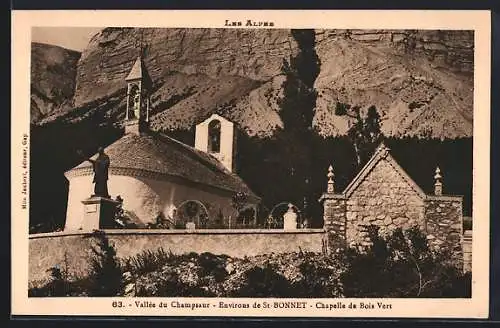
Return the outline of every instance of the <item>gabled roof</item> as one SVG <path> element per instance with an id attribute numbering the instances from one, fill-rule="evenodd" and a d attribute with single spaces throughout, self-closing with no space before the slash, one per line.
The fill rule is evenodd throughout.
<path id="1" fill-rule="evenodd" d="M 146 84 L 151 85 L 152 81 L 146 68 L 143 61 L 141 56 L 138 56 L 128 75 L 125 79 L 126 81 L 141 80 L 145 82 Z"/>
<path id="2" fill-rule="evenodd" d="M 224 116 L 228 116 L 229 115 L 225 115 L 215 112 L 213 113 L 209 113 L 205 115 L 201 116 L 196 120 L 196 124 L 194 125 L 198 125 L 200 124 L 208 122 L 206 121 L 211 121 L 215 119 L 216 119 L 220 121 L 227 121 L 234 124 L 231 120 Z"/>
<path id="3" fill-rule="evenodd" d="M 408 184 L 413 190 L 423 198 L 425 198 L 426 194 L 394 159 L 389 152 L 389 148 L 387 148 L 383 142 L 378 146 L 375 152 L 371 158 L 346 188 L 343 193 L 347 198 L 351 195 L 370 173 L 382 159 L 389 163 L 400 175 Z"/>
<path id="4" fill-rule="evenodd" d="M 116 142 L 105 148 L 105 153 L 110 157 L 110 167 L 111 171 L 115 168 L 134 169 L 182 179 L 182 180 L 220 189 L 231 192 L 244 192 L 255 200 L 260 200 L 238 175 L 229 171 L 214 157 L 204 152 L 182 143 L 161 133 L 151 132 L 143 135 L 126 134 Z M 69 171 L 91 168 L 91 164 L 86 160 Z M 96 154 L 91 158 L 97 158 Z"/>

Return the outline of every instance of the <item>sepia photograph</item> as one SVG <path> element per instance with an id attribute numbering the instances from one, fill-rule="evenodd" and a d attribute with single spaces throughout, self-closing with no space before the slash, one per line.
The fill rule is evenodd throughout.
<path id="1" fill-rule="evenodd" d="M 27 277 L 23 288 L 29 302 L 69 299 L 73 302 L 107 298 L 106 309 L 127 316 L 126 309 L 160 315 L 182 311 L 201 316 L 212 310 L 221 315 L 236 315 L 235 310 L 260 311 L 262 316 L 278 310 L 296 316 L 336 316 L 341 311 L 359 311 L 363 316 L 391 315 L 399 300 L 456 302 L 478 301 L 487 310 L 488 299 L 473 298 L 478 278 L 488 274 L 488 253 L 473 245 L 489 235 L 477 235 L 477 224 L 487 233 L 489 212 L 478 204 L 477 174 L 481 174 L 477 159 L 487 155 L 477 152 L 478 120 L 485 123 L 490 111 L 478 111 L 478 89 L 489 88 L 489 84 L 478 84 L 478 45 L 478 30 L 473 27 L 401 27 L 347 28 L 281 23 L 278 16 L 219 14 L 213 26 L 142 26 L 138 24 L 73 26 L 70 22 L 53 26 L 31 25 L 27 57 L 29 84 L 25 86 L 26 120 L 21 136 L 22 169 L 21 199 L 13 205 L 27 218 L 18 232 L 25 235 L 27 257 L 21 256 Z M 470 317 L 485 312 L 475 308 Z"/>

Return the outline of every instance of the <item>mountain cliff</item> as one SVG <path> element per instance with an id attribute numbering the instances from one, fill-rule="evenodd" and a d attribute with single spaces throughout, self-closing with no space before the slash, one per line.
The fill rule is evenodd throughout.
<path id="1" fill-rule="evenodd" d="M 55 112 L 67 110 L 72 107 L 72 99 L 74 94 L 76 79 L 77 64 L 80 57 L 79 52 L 51 45 L 39 43 L 32 43 L 31 52 L 31 122 L 39 120 L 48 114 Z"/>
<path id="2" fill-rule="evenodd" d="M 158 130 L 188 129 L 201 118 L 213 112 L 218 112 L 233 120 L 251 136 L 270 136 L 275 128 L 282 126 L 278 105 L 282 92 L 283 75 L 281 69 L 284 61 L 297 53 L 298 45 L 289 30 L 223 29 L 158 29 L 106 28 L 93 37 L 81 56 L 76 68 L 75 90 L 73 100 L 76 107 L 83 107 L 90 102 L 124 95 L 126 86 L 124 79 L 139 53 L 141 43 L 144 47 L 144 60 L 154 82 L 152 126 Z M 472 136 L 473 92 L 473 31 L 354 30 L 317 30 L 315 50 L 321 62 L 320 73 L 314 84 L 318 94 L 313 125 L 324 136 L 345 134 L 351 123 L 350 117 L 334 115 L 336 102 L 358 105 L 364 108 L 374 104 L 381 114 L 382 132 L 390 136 L 459 137 Z M 119 121 L 122 116 L 124 100 L 118 106 L 111 109 Z"/>
<path id="3" fill-rule="evenodd" d="M 349 126 L 349 120 L 343 117 L 335 116 L 333 108 L 337 101 L 366 107 L 375 104 L 381 115 L 383 134 L 393 136 L 414 135 L 428 137 L 453 137 L 472 136 L 473 101 L 473 33 L 466 31 L 364 31 L 326 31 L 318 32 L 317 51 L 321 61 L 321 71 L 316 81 L 316 88 L 319 93 L 315 123 L 322 135 L 344 134 Z"/>

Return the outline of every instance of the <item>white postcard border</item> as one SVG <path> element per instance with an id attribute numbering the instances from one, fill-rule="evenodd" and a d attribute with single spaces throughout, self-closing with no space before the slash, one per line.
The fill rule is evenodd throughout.
<path id="1" fill-rule="evenodd" d="M 377 317 L 484 318 L 488 316 L 489 291 L 489 209 L 490 96 L 490 67 L 491 19 L 489 11 L 355 11 L 351 10 L 335 11 L 254 10 L 250 11 L 116 11 L 63 11 L 12 11 L 12 81 L 11 138 L 12 242 L 12 315 L 84 315 L 213 316 L 332 317 Z M 225 19 L 238 20 L 274 21 L 274 28 L 410 29 L 440 29 L 475 30 L 474 125 L 473 214 L 474 220 L 472 270 L 473 289 L 471 299 L 320 299 L 294 300 L 307 302 L 306 310 L 262 308 L 263 302 L 274 303 L 274 299 L 184 298 L 28 298 L 28 226 L 29 198 L 27 209 L 21 209 L 23 173 L 29 180 L 29 170 L 23 169 L 23 150 L 27 149 L 23 142 L 29 134 L 30 110 L 30 64 L 31 26 L 73 26 L 90 27 L 109 26 L 211 28 L 224 28 Z M 181 302 L 209 302 L 211 307 L 193 310 L 182 308 L 140 308 L 128 305 L 137 301 L 170 302 L 174 300 Z M 377 306 L 377 302 L 391 304 L 391 310 L 336 309 L 325 310 L 316 308 L 318 302 L 332 304 L 371 303 Z M 249 309 L 218 309 L 219 301 L 250 304 Z M 113 307 L 113 301 L 120 301 L 127 305 L 124 309 Z M 262 304 L 260 308 L 253 307 L 254 303 Z"/>

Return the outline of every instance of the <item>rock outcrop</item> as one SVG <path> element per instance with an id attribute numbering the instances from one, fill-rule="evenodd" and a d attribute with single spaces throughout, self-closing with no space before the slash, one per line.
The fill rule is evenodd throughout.
<path id="1" fill-rule="evenodd" d="M 281 70 L 283 62 L 298 52 L 298 46 L 289 30 L 269 29 L 158 29 L 106 28 L 93 37 L 78 62 L 74 105 L 79 108 L 90 102 L 123 93 L 126 87 L 124 79 L 142 46 L 146 65 L 154 82 L 152 126 L 158 130 L 187 129 L 211 112 L 222 113 L 250 135 L 268 136 L 281 125 L 278 102 L 282 94 L 283 77 Z M 345 134 L 352 122 L 348 117 L 335 115 L 334 109 L 337 102 L 359 105 L 364 108 L 374 104 L 381 115 L 382 129 L 385 134 L 394 136 L 415 135 L 426 137 L 459 137 L 472 135 L 473 93 L 473 31 L 353 30 L 316 30 L 316 49 L 321 62 L 320 72 L 315 84 L 318 95 L 313 125 L 321 135 Z"/>
<path id="2" fill-rule="evenodd" d="M 37 121 L 43 117 L 55 111 L 70 109 L 75 87 L 77 63 L 80 57 L 79 52 L 66 49 L 56 46 L 39 43 L 32 43 L 31 52 L 31 121 Z"/>
<path id="3" fill-rule="evenodd" d="M 383 134 L 395 136 L 414 135 L 425 137 L 463 137 L 472 135 L 473 103 L 473 33 L 466 31 L 387 31 L 372 30 L 334 31 L 318 31 L 316 48 L 321 61 L 321 71 L 315 83 L 318 94 L 315 124 L 321 134 L 328 135 L 345 134 L 353 120 L 348 117 L 335 115 L 334 110 L 337 102 L 358 105 L 365 108 L 375 104 L 381 116 Z"/>

